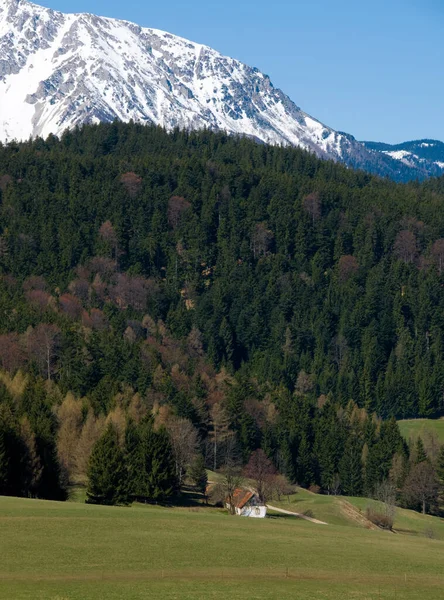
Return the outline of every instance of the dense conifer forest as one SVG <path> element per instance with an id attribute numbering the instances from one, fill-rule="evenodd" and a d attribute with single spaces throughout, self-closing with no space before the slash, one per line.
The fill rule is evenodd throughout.
<path id="1" fill-rule="evenodd" d="M 292 481 L 350 495 L 370 494 L 378 483 L 391 477 L 399 492 L 415 465 L 437 459 L 420 448 L 409 448 L 400 436 L 395 418 L 444 415 L 444 179 L 402 185 L 350 170 L 297 149 L 271 147 L 211 132 L 168 134 L 160 128 L 117 123 L 83 127 L 56 137 L 0 146 L 0 492 L 63 499 L 69 482 L 85 479 L 102 455 L 131 464 L 130 449 L 135 438 L 138 464 L 145 464 L 151 483 L 127 483 L 135 497 L 157 499 L 177 492 L 192 456 L 203 454 L 207 466 L 221 467 L 229 455 L 245 465 L 251 453 L 261 447 L 279 470 Z M 154 456 L 174 455 L 176 465 L 157 466 L 159 476 L 153 477 Z M 185 459 L 177 443 L 185 437 L 195 450 Z"/>

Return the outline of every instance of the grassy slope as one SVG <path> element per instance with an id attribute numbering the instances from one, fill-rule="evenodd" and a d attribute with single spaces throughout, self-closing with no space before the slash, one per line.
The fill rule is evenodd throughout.
<path id="1" fill-rule="evenodd" d="M 412 419 L 408 420 L 403 420 L 397 421 L 402 435 L 408 440 L 411 438 L 416 439 L 419 435 L 424 439 L 428 432 L 434 432 L 437 436 L 440 443 L 444 444 L 444 419 L 435 420 L 431 419 Z"/>
<path id="2" fill-rule="evenodd" d="M 366 526 L 365 512 L 368 505 L 375 502 L 366 498 L 354 498 L 339 496 L 327 496 L 313 494 L 306 490 L 298 488 L 298 492 L 288 499 L 282 498 L 281 502 L 272 502 L 278 507 L 303 514 L 310 510 L 309 515 L 333 525 L 358 527 L 362 528 Z M 394 529 L 399 533 L 417 536 L 433 533 L 435 538 L 444 541 L 444 520 L 438 518 L 420 514 L 415 511 L 397 508 Z M 348 504 L 355 508 L 356 512 L 348 510 Z"/>
<path id="3" fill-rule="evenodd" d="M 62 600 L 119 599 L 132 600 L 150 598 L 180 599 L 211 598 L 268 598 L 325 600 L 346 599 L 377 600 L 382 599 L 441 600 L 444 581 L 442 562 L 444 542 L 423 537 L 404 536 L 340 525 L 317 526 L 294 518 L 276 517 L 264 520 L 244 519 L 229 516 L 219 511 L 176 509 L 137 506 L 130 508 L 96 507 L 74 502 L 65 504 L 13 498 L 0 498 L 0 523 L 2 554 L 0 565 L 0 599 Z"/>

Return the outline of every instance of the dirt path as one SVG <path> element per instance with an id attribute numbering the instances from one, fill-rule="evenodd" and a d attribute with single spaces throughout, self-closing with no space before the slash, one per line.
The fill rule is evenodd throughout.
<path id="1" fill-rule="evenodd" d="M 267 507 L 272 510 L 280 513 L 289 515 L 297 517 L 311 522 L 317 524 L 323 525 L 327 525 L 327 523 L 300 513 L 293 512 L 286 510 L 278 508 L 269 504 L 268 503 Z"/>
<path id="2" fill-rule="evenodd" d="M 343 499 L 338 499 L 341 511 L 348 519 L 355 522 L 360 526 L 370 530 L 378 530 L 379 528 L 366 518 L 364 514 L 357 508 L 347 501 Z"/>

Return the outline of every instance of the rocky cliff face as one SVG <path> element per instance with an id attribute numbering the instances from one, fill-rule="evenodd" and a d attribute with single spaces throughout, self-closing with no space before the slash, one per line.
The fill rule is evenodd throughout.
<path id="1" fill-rule="evenodd" d="M 298 146 L 314 152 L 320 157 L 341 161 L 351 166 L 402 179 L 401 172 L 408 171 L 408 178 L 424 175 L 424 170 L 406 166 L 388 155 L 360 144 L 352 136 L 334 131 L 302 111 L 281 91 L 274 88 L 268 76 L 236 60 L 224 56 L 210 48 L 161 31 L 140 27 L 132 23 L 85 14 L 65 14 L 37 6 L 24 0 L 0 0 L 0 140 L 5 141 L 52 134 L 60 135 L 65 129 L 84 124 L 117 119 L 159 124 L 169 130 L 176 127 L 191 129 L 208 128 L 251 137 L 266 143 Z"/>

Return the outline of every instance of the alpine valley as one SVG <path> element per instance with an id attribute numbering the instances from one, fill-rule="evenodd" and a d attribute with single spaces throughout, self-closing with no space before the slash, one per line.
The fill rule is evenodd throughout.
<path id="1" fill-rule="evenodd" d="M 154 123 L 168 129 L 213 129 L 250 137 L 264 143 L 297 146 L 313 152 L 319 157 L 336 161 L 399 181 L 405 181 L 439 175 L 444 172 L 444 157 L 414 150 L 425 148 L 418 141 L 413 150 L 393 149 L 383 144 L 360 143 L 351 135 L 335 131 L 304 112 L 281 91 L 275 88 L 267 75 L 234 59 L 226 57 L 210 48 L 159 30 L 144 28 L 132 23 L 88 14 L 65 14 L 41 7 L 23 0 L 0 0 L 0 140 L 4 142 L 54 134 L 58 136 L 66 129 L 87 123 L 108 122 L 115 120 Z M 427 141 L 429 149 L 440 142 Z"/>

